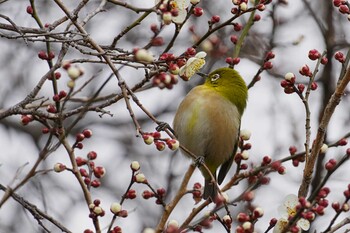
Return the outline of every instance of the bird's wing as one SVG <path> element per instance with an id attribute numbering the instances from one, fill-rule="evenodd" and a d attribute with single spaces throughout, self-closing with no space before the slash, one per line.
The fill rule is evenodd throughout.
<path id="1" fill-rule="evenodd" d="M 237 138 L 236 142 L 234 146 L 234 149 L 230 158 L 225 162 L 221 165 L 220 170 L 218 175 L 218 179 L 217 181 L 219 185 L 223 182 L 224 179 L 232 165 L 235 155 L 237 151 L 239 141 L 240 129 L 238 131 Z"/>

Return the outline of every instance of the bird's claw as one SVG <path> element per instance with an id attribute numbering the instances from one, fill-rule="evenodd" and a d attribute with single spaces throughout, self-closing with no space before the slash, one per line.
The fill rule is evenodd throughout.
<path id="1" fill-rule="evenodd" d="M 198 156 L 194 161 L 195 166 L 200 167 L 203 163 L 204 165 L 205 160 L 204 156 Z"/>
<path id="2" fill-rule="evenodd" d="M 157 127 L 156 128 L 156 129 L 158 132 L 163 131 L 167 130 L 166 129 L 170 130 L 170 132 L 174 135 L 176 135 L 174 130 L 172 129 L 168 123 L 164 122 L 159 122 Z"/>
<path id="3" fill-rule="evenodd" d="M 158 132 L 163 131 L 166 129 L 169 129 L 170 127 L 168 123 L 164 122 L 159 122 L 158 127 L 157 125 L 156 129 Z"/>

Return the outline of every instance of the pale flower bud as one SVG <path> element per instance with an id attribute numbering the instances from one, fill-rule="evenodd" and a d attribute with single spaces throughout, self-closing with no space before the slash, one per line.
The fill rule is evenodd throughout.
<path id="1" fill-rule="evenodd" d="M 112 203 L 110 207 L 110 211 L 114 214 L 116 214 L 121 211 L 121 205 L 119 203 L 115 202 L 113 203 Z"/>
<path id="2" fill-rule="evenodd" d="M 262 217 L 264 214 L 264 210 L 260 207 L 256 207 L 253 211 L 253 213 L 255 216 L 256 217 Z"/>
<path id="3" fill-rule="evenodd" d="M 134 171 L 138 171 L 140 169 L 140 165 L 138 161 L 133 161 L 130 165 L 131 169 Z"/>
<path id="4" fill-rule="evenodd" d="M 252 223 L 247 221 L 243 223 L 242 226 L 244 230 L 250 230 L 252 227 Z"/>
<path id="5" fill-rule="evenodd" d="M 194 5 L 199 3 L 201 1 L 199 0 L 190 0 L 190 3 Z"/>
<path id="6" fill-rule="evenodd" d="M 178 226 L 179 228 L 179 224 L 178 221 L 174 220 L 170 220 L 168 223 L 168 226 L 172 226 L 177 228 Z"/>
<path id="7" fill-rule="evenodd" d="M 171 24 L 172 20 L 172 14 L 169 12 L 165 12 L 162 17 L 164 24 L 168 25 Z"/>
<path id="8" fill-rule="evenodd" d="M 94 213 L 98 215 L 100 215 L 103 211 L 103 209 L 99 206 L 95 206 L 95 208 L 93 210 Z"/>
<path id="9" fill-rule="evenodd" d="M 328 149 L 328 145 L 327 144 L 323 144 L 320 150 L 321 153 L 326 153 Z"/>
<path id="10" fill-rule="evenodd" d="M 225 221 L 231 221 L 231 217 L 229 215 L 225 215 L 223 218 L 223 221 L 227 222 Z"/>
<path id="11" fill-rule="evenodd" d="M 151 228 L 145 228 L 142 233 L 155 233 L 155 230 Z"/>
<path id="12" fill-rule="evenodd" d="M 143 173 L 139 173 L 135 175 L 135 181 L 138 183 L 143 183 L 147 181 L 145 175 Z"/>
<path id="13" fill-rule="evenodd" d="M 139 49 L 135 54 L 135 56 L 136 60 L 146 62 L 153 62 L 154 60 L 154 58 L 151 52 L 150 52 L 145 49 Z"/>
<path id="14" fill-rule="evenodd" d="M 79 78 L 81 74 L 81 70 L 78 67 L 74 66 L 70 66 L 67 71 L 69 77 L 74 80 L 78 78 L 78 76 Z"/>
<path id="15" fill-rule="evenodd" d="M 240 9 L 244 11 L 247 10 L 247 4 L 244 2 L 243 1 L 240 5 Z"/>
<path id="16" fill-rule="evenodd" d="M 290 81 L 294 78 L 295 78 L 295 75 L 293 73 L 289 72 L 285 74 L 285 80 Z"/>
<path id="17" fill-rule="evenodd" d="M 244 150 L 241 154 L 242 160 L 248 160 L 249 158 L 249 152 L 246 150 Z"/>
<path id="18" fill-rule="evenodd" d="M 69 80 L 67 83 L 67 87 L 69 87 L 71 89 L 75 87 L 75 81 L 73 80 Z"/>
<path id="19" fill-rule="evenodd" d="M 251 132 L 249 130 L 245 129 L 244 129 L 240 131 L 240 137 L 243 138 L 241 139 L 246 141 L 249 140 L 251 136 Z"/>
<path id="20" fill-rule="evenodd" d="M 63 171 L 67 168 L 66 167 L 64 164 L 60 163 L 56 163 L 54 166 L 54 171 L 58 173 Z"/>

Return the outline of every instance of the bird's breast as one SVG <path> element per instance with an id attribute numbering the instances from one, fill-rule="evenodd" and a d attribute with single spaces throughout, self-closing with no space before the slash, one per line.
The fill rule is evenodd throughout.
<path id="1" fill-rule="evenodd" d="M 234 150 L 234 146 L 237 140 L 240 122 L 240 115 L 237 109 L 237 107 L 217 92 L 202 86 L 198 86 L 189 93 L 182 102 L 179 107 L 174 120 L 174 129 L 181 144 L 198 156 L 202 156 L 206 157 L 206 162 L 215 163 L 229 158 Z"/>

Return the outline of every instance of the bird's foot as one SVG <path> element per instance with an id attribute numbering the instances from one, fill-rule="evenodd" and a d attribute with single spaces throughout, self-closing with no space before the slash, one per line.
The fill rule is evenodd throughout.
<path id="1" fill-rule="evenodd" d="M 199 167 L 203 165 L 205 161 L 205 160 L 204 156 L 198 156 L 194 161 L 195 166 Z"/>
<path id="2" fill-rule="evenodd" d="M 171 133 L 175 135 L 175 133 L 173 129 L 172 129 L 168 123 L 164 122 L 159 122 L 157 128 L 156 126 L 156 130 L 159 131 L 157 132 L 164 131 L 167 129 L 171 131 Z"/>

